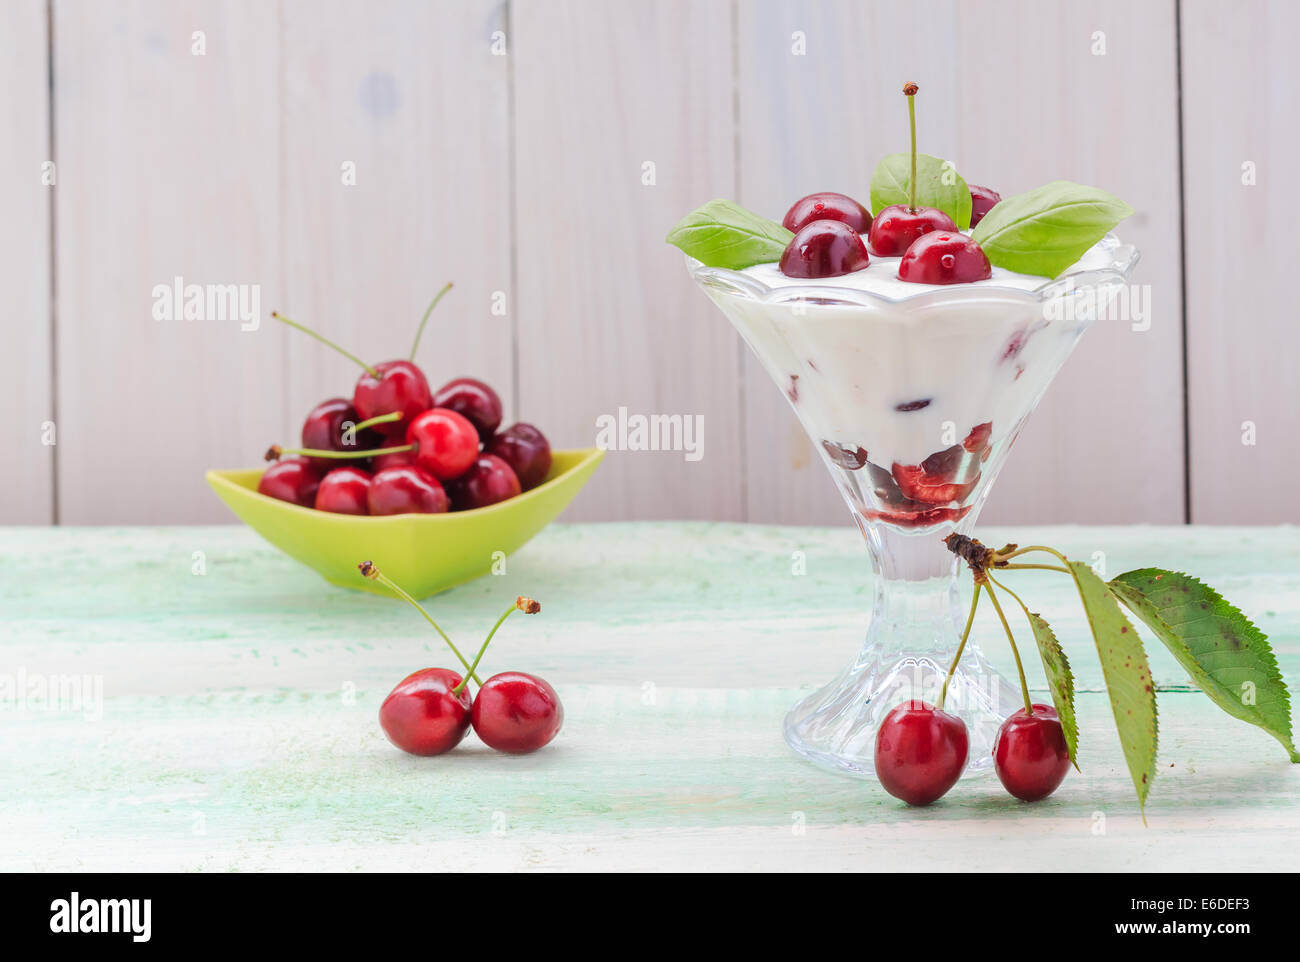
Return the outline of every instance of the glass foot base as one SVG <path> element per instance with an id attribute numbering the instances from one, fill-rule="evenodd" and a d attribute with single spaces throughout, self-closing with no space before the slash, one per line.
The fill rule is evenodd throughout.
<path id="1" fill-rule="evenodd" d="M 856 777 L 873 777 L 875 739 L 878 726 L 888 712 L 904 701 L 916 698 L 935 705 L 952 655 L 943 660 L 933 654 L 897 654 L 886 657 L 865 655 L 837 680 L 800 701 L 786 716 L 784 730 L 786 741 L 796 752 L 819 766 Z M 1001 722 L 1024 703 L 1018 687 L 992 669 L 978 650 L 969 644 L 947 692 L 945 709 L 966 721 L 970 743 L 966 774 L 993 771 L 992 746 Z"/>

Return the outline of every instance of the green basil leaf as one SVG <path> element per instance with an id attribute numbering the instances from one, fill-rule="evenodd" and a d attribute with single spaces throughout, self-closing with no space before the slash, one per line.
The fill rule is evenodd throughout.
<path id="1" fill-rule="evenodd" d="M 969 187 L 950 162 L 927 154 L 917 154 L 917 184 L 916 205 L 940 209 L 952 218 L 958 229 L 965 230 L 970 225 L 972 202 Z M 873 214 L 878 214 L 884 207 L 909 203 L 909 192 L 911 161 L 910 153 L 898 153 L 885 156 L 876 167 L 870 186 L 870 201 Z"/>
<path id="2" fill-rule="evenodd" d="M 1132 208 L 1106 191 L 1065 181 L 1055 181 L 1036 189 L 1004 199 L 992 208 L 974 229 L 971 235 L 994 265 L 1020 273 L 1054 277 L 1079 260 L 1082 255 L 1122 220 L 1133 214 Z"/>
<path id="3" fill-rule="evenodd" d="M 1122 573 L 1110 582 L 1111 591 L 1161 640 L 1206 695 L 1228 714 L 1259 727 L 1282 743 L 1294 763 L 1300 760 L 1292 740 L 1289 693 L 1265 634 L 1213 589 L 1188 574 L 1149 568 Z"/>
<path id="4" fill-rule="evenodd" d="M 778 261 L 794 235 L 780 224 L 759 216 L 732 202 L 720 199 L 711 201 L 687 215 L 673 227 L 665 240 L 707 266 L 738 270 L 758 264 Z"/>

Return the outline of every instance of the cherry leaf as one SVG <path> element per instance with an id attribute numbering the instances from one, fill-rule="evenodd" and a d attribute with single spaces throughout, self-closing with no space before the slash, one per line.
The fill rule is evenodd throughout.
<path id="1" fill-rule="evenodd" d="M 1155 689 L 1144 648 L 1136 630 L 1124 615 L 1109 587 L 1086 563 L 1071 561 L 1068 566 L 1075 580 L 1095 642 L 1126 762 L 1136 789 L 1140 806 L 1143 810 L 1154 777 L 1158 735 Z"/>
<path id="2" fill-rule="evenodd" d="M 1266 635 L 1211 587 L 1186 574 L 1154 568 L 1146 568 L 1123 573 L 1110 582 L 1110 588 L 1131 611 L 1150 628 L 1212 701 L 1228 714 L 1261 728 L 1284 745 L 1292 762 L 1300 762 L 1292 737 L 1289 693 Z"/>
<path id="3" fill-rule="evenodd" d="M 769 220 L 726 200 L 713 200 L 683 217 L 667 235 L 666 241 L 709 267 L 738 270 L 758 264 L 779 261 L 786 247 L 794 235 L 780 224 Z"/>
<path id="4" fill-rule="evenodd" d="M 1070 759 L 1077 769 L 1077 722 L 1074 705 L 1074 681 L 1067 657 L 1049 624 L 1036 612 L 1025 611 L 1036 642 L 1052 696 L 1052 700 L 1062 727 Z"/>

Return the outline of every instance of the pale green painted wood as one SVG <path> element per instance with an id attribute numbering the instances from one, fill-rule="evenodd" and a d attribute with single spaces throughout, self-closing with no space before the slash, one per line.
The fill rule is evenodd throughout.
<path id="1" fill-rule="evenodd" d="M 424 761 L 397 754 L 379 733 L 374 711 L 391 685 L 416 667 L 452 663 L 418 615 L 398 603 L 334 588 L 239 527 L 0 529 L 0 675 L 102 675 L 103 718 L 6 703 L 0 707 L 5 763 L 0 769 L 0 869 L 428 869 L 451 857 L 459 868 L 1082 869 L 1295 869 L 1300 826 L 1295 804 L 1300 775 L 1271 737 L 1221 715 L 1199 692 L 1162 691 L 1160 768 L 1143 829 L 1070 587 L 1051 573 L 1021 573 L 1016 583 L 1057 627 L 1080 677 L 1081 765 L 1052 800 L 1032 807 L 1012 802 L 992 779 L 967 779 L 931 810 L 908 811 L 872 784 L 829 775 L 795 758 L 780 737 L 780 719 L 796 697 L 841 668 L 857 648 L 870 604 L 865 551 L 853 530 L 678 523 L 552 526 L 510 561 L 507 575 L 482 579 L 433 600 L 434 616 L 470 647 L 517 592 L 542 599 L 543 615 L 509 622 L 486 662 L 489 671 L 512 667 L 544 674 L 565 697 L 567 727 L 550 749 L 525 759 L 495 755 L 472 740 L 452 756 Z M 1081 559 L 1103 550 L 1110 573 L 1148 564 L 1187 568 L 1218 587 L 1269 631 L 1290 685 L 1300 683 L 1300 542 L 1293 528 L 1129 528 L 990 529 L 986 541 L 1048 542 Z M 1157 681 L 1185 689 L 1187 681 L 1170 656 L 1150 646 Z M 993 660 L 1006 663 L 990 623 L 980 627 Z M 807 575 L 790 574 L 794 551 L 807 552 Z M 203 552 L 206 574 L 193 574 L 195 552 Z"/>

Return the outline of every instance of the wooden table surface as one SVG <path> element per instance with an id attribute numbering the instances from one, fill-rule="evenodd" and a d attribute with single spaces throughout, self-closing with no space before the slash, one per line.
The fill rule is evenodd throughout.
<path id="1" fill-rule="evenodd" d="M 1066 579 L 1047 572 L 1017 572 L 1015 585 L 1052 621 L 1076 669 L 1082 766 L 1050 800 L 1030 806 L 1011 800 L 992 777 L 964 779 L 940 804 L 908 810 L 871 782 L 831 775 L 796 758 L 781 738 L 782 715 L 800 695 L 827 680 L 854 656 L 865 628 L 871 597 L 866 553 L 856 530 L 691 523 L 552 526 L 510 560 L 505 575 L 487 577 L 432 600 L 431 609 L 453 638 L 472 648 L 516 593 L 540 598 L 542 615 L 508 621 L 484 662 L 488 673 L 513 667 L 546 676 L 563 695 L 567 724 L 555 744 L 530 757 L 499 756 L 471 738 L 452 755 L 428 760 L 405 756 L 388 745 L 375 721 L 378 704 L 394 683 L 416 668 L 454 663 L 420 617 L 404 604 L 333 587 L 240 527 L 4 529 L 0 545 L 0 870 L 434 870 L 452 860 L 458 869 L 1089 870 L 1295 870 L 1300 864 L 1299 770 L 1270 736 L 1223 715 L 1195 690 L 1161 645 L 1147 644 L 1160 691 L 1160 762 L 1143 827 L 1080 610 Z M 1080 559 L 1103 558 L 1109 574 L 1148 564 L 1188 570 L 1219 588 L 1269 633 L 1290 687 L 1300 686 L 1300 541 L 1294 528 L 1055 528 L 982 530 L 985 540 L 1049 543 Z M 996 664 L 1010 671 L 1004 643 L 986 606 L 976 634 Z M 88 698 L 41 702 L 38 686 L 86 677 Z M 792 574 L 793 552 L 804 552 L 806 574 Z M 1044 688 L 1036 663 L 1030 684 Z"/>

